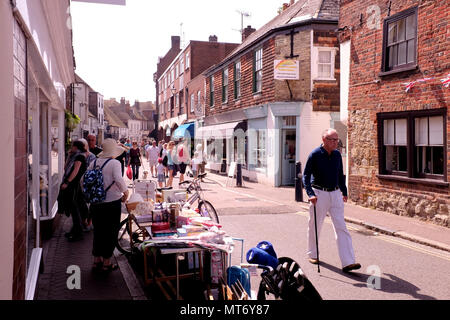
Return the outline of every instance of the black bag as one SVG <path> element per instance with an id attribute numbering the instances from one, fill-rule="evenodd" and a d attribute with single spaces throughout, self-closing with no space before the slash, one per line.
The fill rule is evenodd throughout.
<path id="1" fill-rule="evenodd" d="M 166 157 L 165 155 L 162 162 L 163 166 L 167 167 L 168 158 L 166 154 Z"/>

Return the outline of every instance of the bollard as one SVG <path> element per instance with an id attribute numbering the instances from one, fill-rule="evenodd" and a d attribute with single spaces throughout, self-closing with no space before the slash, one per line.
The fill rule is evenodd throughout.
<path id="1" fill-rule="evenodd" d="M 295 201 L 299 202 L 303 202 L 303 188 L 302 177 L 301 162 L 296 162 L 296 167 L 295 165 L 296 171 L 295 169 L 296 174 L 295 181 Z"/>
<path id="2" fill-rule="evenodd" d="M 239 162 L 237 165 L 236 178 L 236 186 L 238 187 L 242 187 L 242 166 Z"/>

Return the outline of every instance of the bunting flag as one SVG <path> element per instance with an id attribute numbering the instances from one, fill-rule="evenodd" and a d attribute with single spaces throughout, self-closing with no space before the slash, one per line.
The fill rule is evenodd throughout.
<path id="1" fill-rule="evenodd" d="M 450 74 L 448 74 L 446 78 L 439 80 L 443 83 L 442 84 L 445 88 L 449 88 L 450 82 Z"/>
<path id="2" fill-rule="evenodd" d="M 407 92 L 412 88 L 418 83 L 427 81 L 435 79 L 433 78 L 422 78 L 424 79 L 420 79 L 407 83 L 402 83 L 406 86 L 405 91 Z"/>

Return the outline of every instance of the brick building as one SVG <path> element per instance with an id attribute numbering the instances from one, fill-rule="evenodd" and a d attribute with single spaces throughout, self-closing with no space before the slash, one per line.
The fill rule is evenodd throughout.
<path id="1" fill-rule="evenodd" d="M 158 83 L 157 92 L 157 99 L 158 103 L 157 108 L 159 116 L 158 131 L 158 136 L 159 140 L 169 140 L 173 138 L 180 138 L 187 129 L 193 137 L 195 129 L 198 125 L 195 119 L 203 117 L 204 95 L 204 77 L 202 74 L 207 68 L 225 58 L 225 56 L 238 46 L 238 44 L 226 43 L 217 42 L 217 36 L 210 36 L 209 41 L 190 41 L 169 64 L 156 81 Z M 172 136 L 176 129 L 181 126 L 184 126 L 177 132 L 181 132 L 179 136 Z"/>
<path id="2" fill-rule="evenodd" d="M 321 143 L 321 132 L 328 127 L 337 127 L 342 138 L 346 135 L 345 127 L 340 122 L 340 99 L 339 94 L 340 70 L 339 47 L 336 31 L 338 25 L 339 5 L 337 0 L 321 0 L 309 1 L 301 0 L 284 6 L 279 15 L 257 30 L 248 27 L 243 31 L 243 43 L 223 60 L 206 72 L 207 107 L 204 127 L 199 130 L 199 136 L 206 140 L 209 159 L 209 168 L 213 170 L 223 170 L 232 162 L 242 162 L 244 170 L 242 174 L 252 180 L 275 186 L 294 184 L 295 174 L 295 164 L 298 160 L 305 165 L 308 154 Z"/>
<path id="3" fill-rule="evenodd" d="M 449 226 L 449 189 L 448 176 L 450 168 L 448 164 L 449 145 L 448 108 L 450 93 L 440 80 L 448 77 L 450 65 L 448 36 L 449 32 L 448 17 L 450 9 L 446 1 L 411 0 L 395 1 L 374 0 L 369 3 L 361 0 L 343 0 L 340 5 L 339 37 L 341 50 L 342 82 L 341 90 L 342 108 L 348 110 L 349 182 L 349 195 L 352 200 L 364 206 L 373 207 L 399 215 L 415 216 Z"/>

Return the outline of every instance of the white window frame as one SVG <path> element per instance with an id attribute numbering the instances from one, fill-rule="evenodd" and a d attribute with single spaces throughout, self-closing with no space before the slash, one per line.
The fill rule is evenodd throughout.
<path id="1" fill-rule="evenodd" d="M 192 114 L 194 112 L 195 104 L 195 94 L 191 94 L 190 105 L 190 110 Z"/>
<path id="2" fill-rule="evenodd" d="M 336 80 L 335 73 L 335 64 L 336 52 L 339 48 L 331 47 L 314 47 L 313 51 L 312 72 L 313 76 L 313 80 Z M 321 52 L 330 52 L 330 57 L 331 73 L 330 77 L 320 77 L 319 74 L 319 53 Z"/>
<path id="3" fill-rule="evenodd" d="M 186 69 L 190 68 L 190 53 L 188 53 L 190 52 L 186 53 L 186 66 L 185 70 Z"/>

